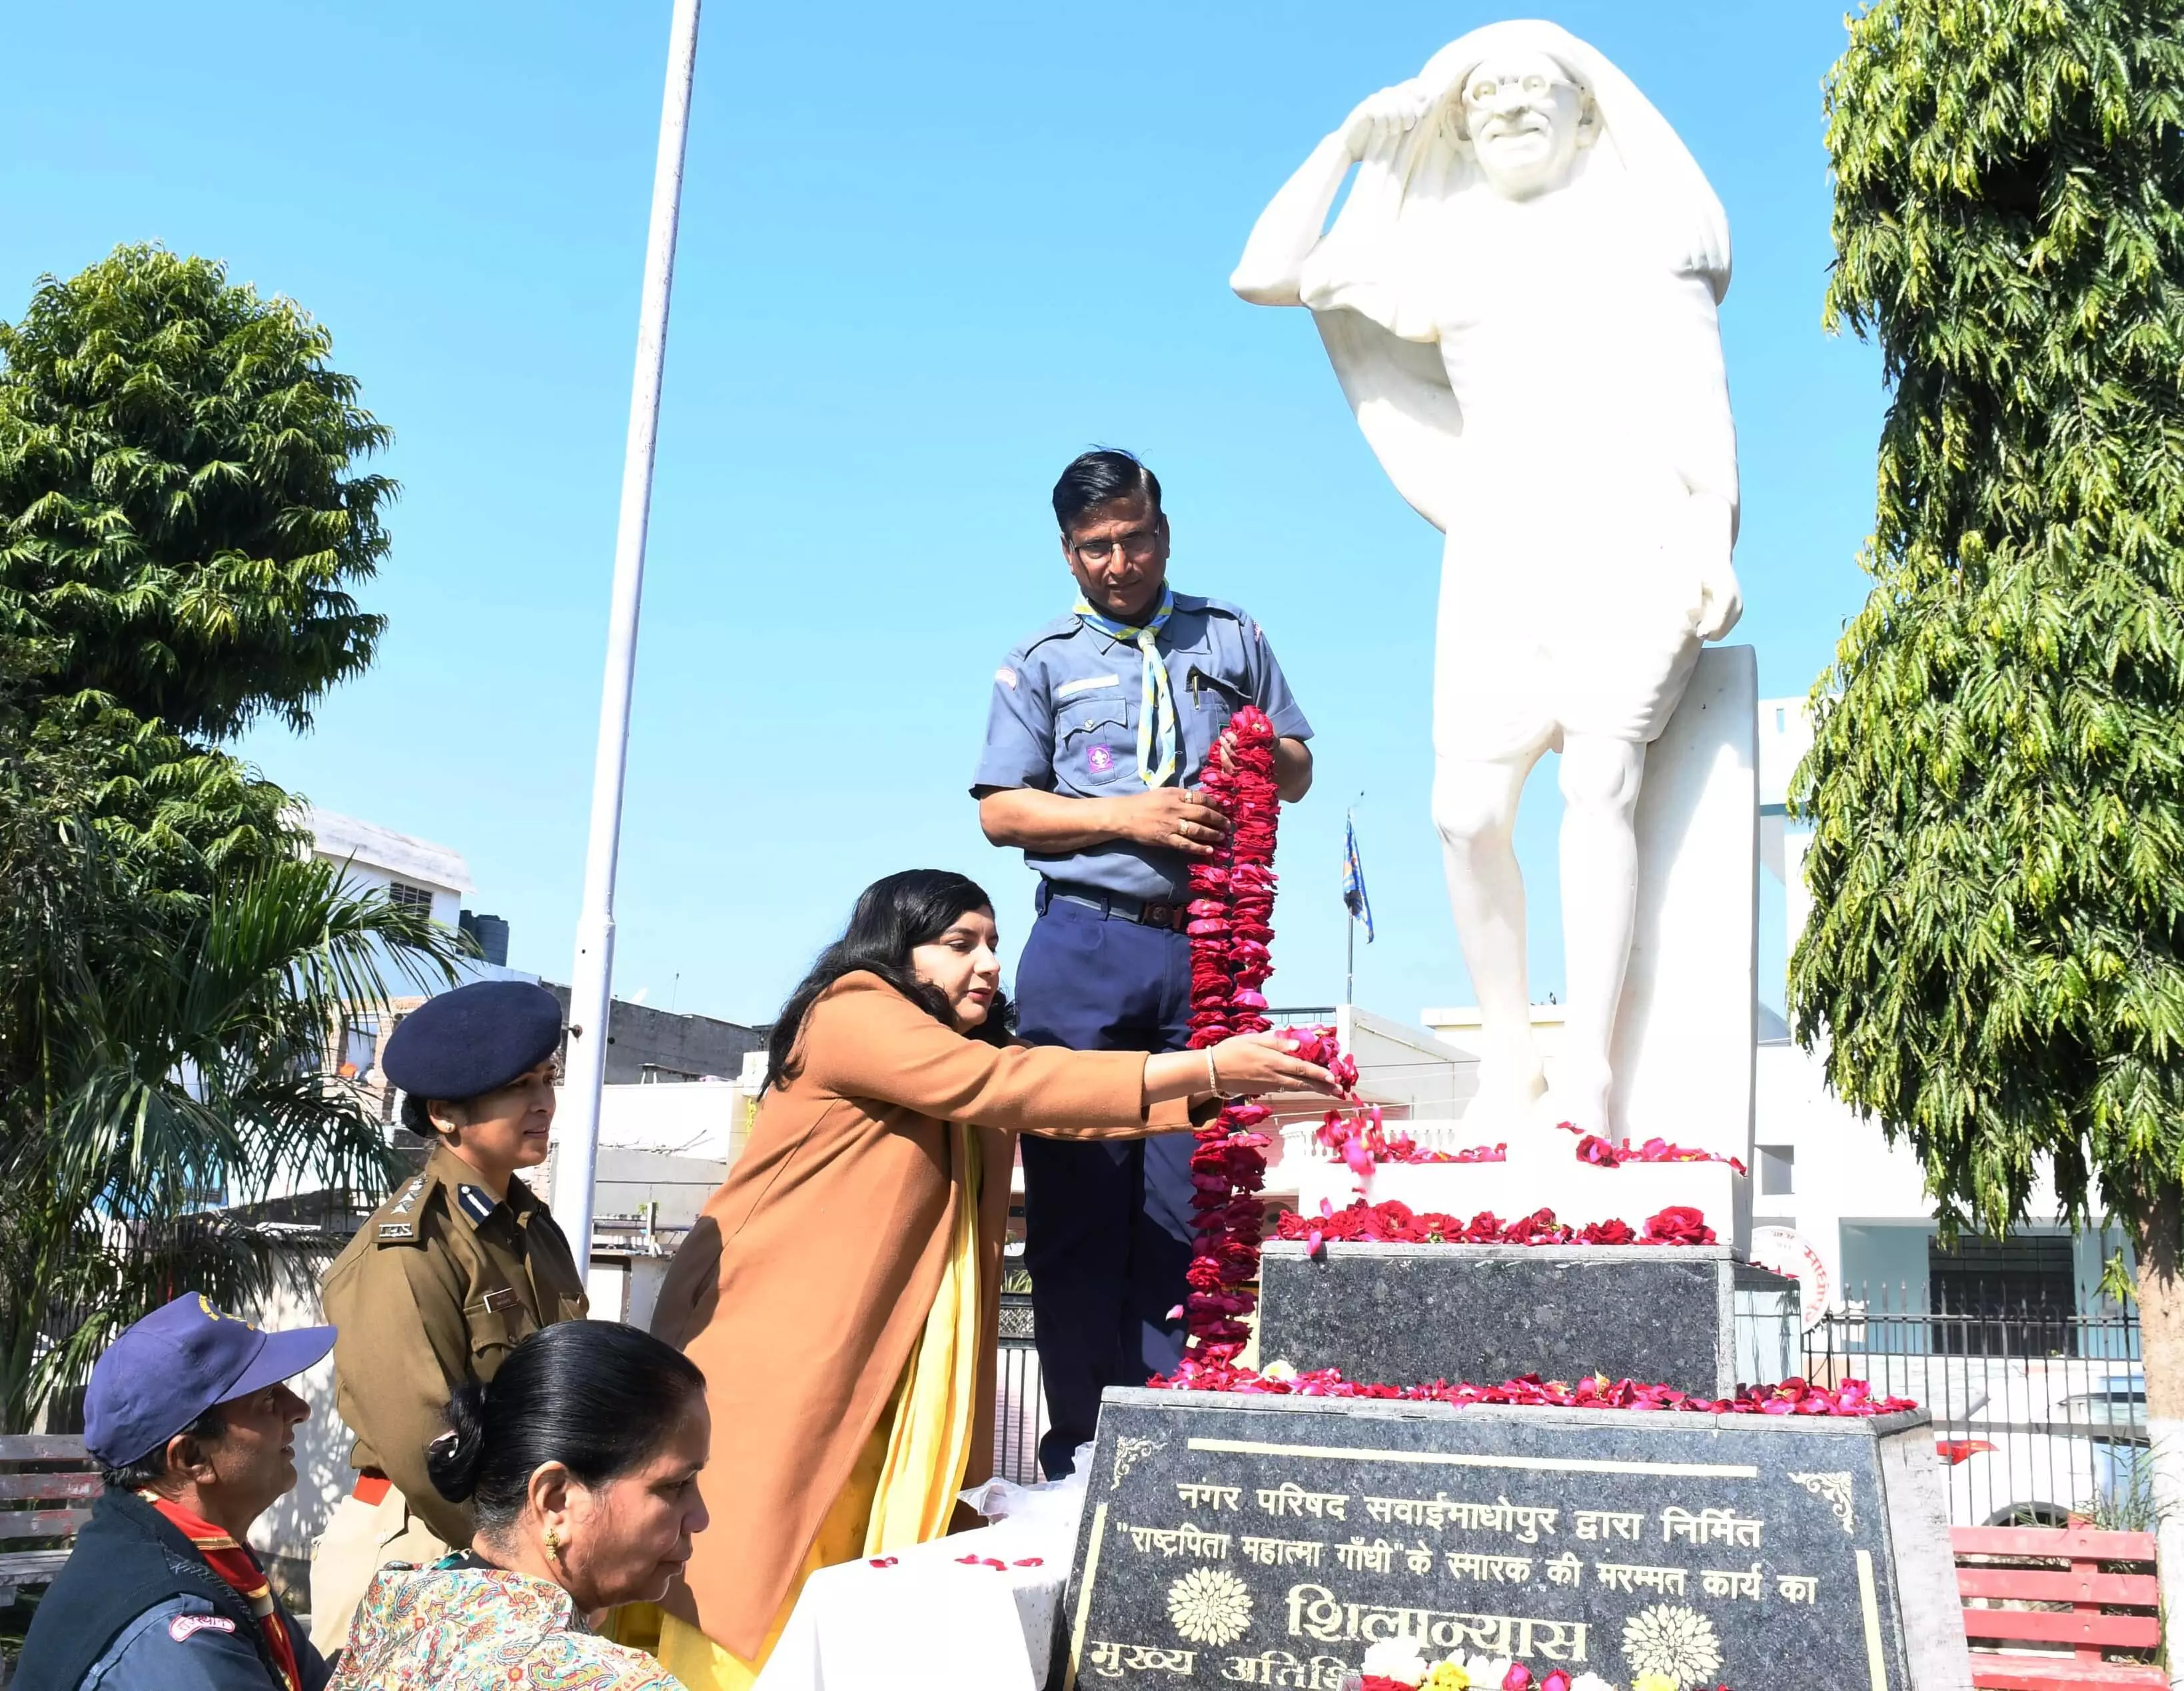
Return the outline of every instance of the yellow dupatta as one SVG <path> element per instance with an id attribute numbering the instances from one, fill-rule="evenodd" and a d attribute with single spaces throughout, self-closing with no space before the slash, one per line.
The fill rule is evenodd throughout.
<path id="1" fill-rule="evenodd" d="M 866 1535 L 865 1554 L 877 1554 L 945 1535 L 968 1465 L 970 1439 L 976 1416 L 980 1334 L 978 1218 L 982 1175 L 977 1129 L 959 1121 L 951 1125 L 965 1177 L 941 1282 L 897 1396 L 884 1459 Z"/>
<path id="2" fill-rule="evenodd" d="M 755 1658 L 738 1658 L 674 1616 L 661 1613 L 657 1656 L 690 1691 L 749 1691 L 787 1625 L 806 1580 L 816 1570 L 944 1536 L 967 1471 L 976 1414 L 981 1319 L 978 1219 L 983 1172 L 976 1128 L 960 1122 L 950 1124 L 964 1177 L 940 1283 L 887 1416 L 869 1438 L 848 1483 L 833 1504 Z"/>

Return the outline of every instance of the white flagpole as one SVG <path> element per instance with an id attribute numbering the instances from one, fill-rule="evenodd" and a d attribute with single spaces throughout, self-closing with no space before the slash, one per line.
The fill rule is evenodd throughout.
<path id="1" fill-rule="evenodd" d="M 588 1271 L 598 1130 L 610 1004 L 615 927 L 613 909 L 632 694 L 652 479 L 687 132 L 701 0 L 675 0 L 659 139 L 616 550 L 605 670 L 595 763 L 584 886 L 571 982 L 569 1034 L 553 1206 L 582 1270 Z"/>

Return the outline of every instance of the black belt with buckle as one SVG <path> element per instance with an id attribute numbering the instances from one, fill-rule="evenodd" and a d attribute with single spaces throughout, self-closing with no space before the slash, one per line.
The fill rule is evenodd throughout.
<path id="1" fill-rule="evenodd" d="M 1184 903 L 1144 901 L 1130 896 L 1050 879 L 1044 884 L 1044 896 L 1039 907 L 1043 912 L 1047 901 L 1058 898 L 1098 910 L 1104 917 L 1178 932 L 1184 931 L 1190 918 Z"/>

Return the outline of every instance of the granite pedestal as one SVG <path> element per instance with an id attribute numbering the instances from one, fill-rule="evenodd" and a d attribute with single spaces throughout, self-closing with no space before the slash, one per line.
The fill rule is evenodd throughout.
<path id="1" fill-rule="evenodd" d="M 1410 1638 L 1431 1660 L 1461 1651 L 1595 1673 L 1623 1688 L 1641 1672 L 1662 1672 L 1681 1687 L 1747 1691 L 1969 1691 L 1970 1678 L 1930 1420 L 1923 1411 L 1865 1420 L 1541 1409 L 1110 1389 L 1106 1395 L 1067 1607 L 1069 1631 L 1065 1686 L 1267 1687 L 1334 1691 L 1376 1640 Z"/>
<path id="2" fill-rule="evenodd" d="M 1797 1281 L 1737 1260 L 1728 1247 L 1621 1247 L 1328 1243 L 1313 1257 L 1302 1242 L 1272 1242 L 1263 1249 L 1258 1355 L 1305 1368 L 1338 1368 L 1350 1380 L 1406 1385 L 1443 1380 L 1490 1383 L 1527 1373 L 1563 1381 L 1595 1374 L 1669 1385 L 1696 1394 L 1725 1398 L 1740 1384 L 1778 1381 L 1799 1372 L 1800 1307 Z"/>

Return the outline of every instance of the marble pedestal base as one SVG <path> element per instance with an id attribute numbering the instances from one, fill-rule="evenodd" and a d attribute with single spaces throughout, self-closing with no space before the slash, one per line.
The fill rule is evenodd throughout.
<path id="1" fill-rule="evenodd" d="M 1596 1374 L 1672 1386 L 1693 1394 L 1726 1398 L 1741 1383 L 1772 1383 L 1801 1372 L 1797 1282 L 1738 1260 L 1726 1247 L 1529 1247 L 1329 1243 L 1313 1258 L 1302 1243 L 1274 1242 L 1263 1249 L 1258 1355 L 1305 1368 L 1337 1367 L 1350 1380 L 1407 1386 L 1440 1379 L 1487 1384 L 1527 1374 L 1567 1381 Z"/>

